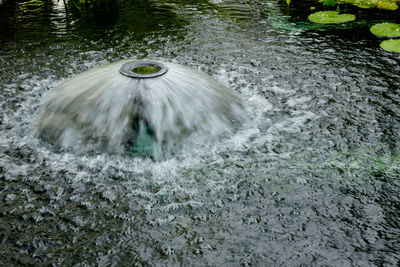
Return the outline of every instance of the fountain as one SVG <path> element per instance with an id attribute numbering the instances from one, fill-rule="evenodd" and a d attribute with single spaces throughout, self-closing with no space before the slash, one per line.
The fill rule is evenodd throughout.
<path id="1" fill-rule="evenodd" d="M 72 78 L 62 83 L 47 94 L 42 107 L 36 119 L 36 124 L 39 135 L 61 147 L 77 151 L 86 150 L 105 150 L 111 152 L 138 153 L 148 155 L 154 158 L 161 158 L 167 154 L 174 153 L 185 140 L 196 140 L 201 143 L 233 131 L 236 125 L 245 118 L 245 112 L 238 96 L 231 90 L 207 75 L 193 69 L 178 64 L 149 61 L 140 61 L 124 60 L 91 69 Z"/>

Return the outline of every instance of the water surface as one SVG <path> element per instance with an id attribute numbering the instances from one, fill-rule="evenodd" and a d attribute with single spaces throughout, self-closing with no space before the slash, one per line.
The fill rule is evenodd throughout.
<path id="1" fill-rule="evenodd" d="M 307 23 L 310 5 L 321 8 L 317 3 L 295 4 L 289 11 L 282 0 L 253 4 L 254 8 L 232 1 L 175 1 L 168 3 L 153 1 L 130 1 L 112 8 L 106 15 L 101 10 L 82 17 L 66 12 L 61 2 L 50 2 L 37 7 L 26 1 L 16 1 L 0 11 L 0 108 L 0 260 L 2 264 L 108 265 L 115 264 L 204 266 L 209 265 L 325 265 L 352 266 L 397 265 L 400 260 L 400 204 L 398 194 L 400 187 L 400 105 L 399 88 L 400 56 L 381 50 L 377 39 L 367 30 L 373 23 L 396 19 L 385 13 L 348 8 L 359 19 L 346 25 L 324 26 Z M 127 58 L 159 58 L 203 71 L 233 89 L 243 98 L 250 120 L 236 133 L 218 142 L 185 149 L 179 154 L 165 161 L 155 162 L 150 159 L 103 153 L 79 153 L 58 150 L 44 140 L 37 138 L 32 124 L 45 93 L 63 81 L 93 67 Z"/>

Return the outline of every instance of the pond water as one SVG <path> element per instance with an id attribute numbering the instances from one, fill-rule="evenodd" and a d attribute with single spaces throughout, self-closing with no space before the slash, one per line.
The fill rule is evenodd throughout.
<path id="1" fill-rule="evenodd" d="M 318 25 L 307 22 L 311 5 L 322 11 L 321 5 L 311 1 L 295 2 L 290 10 L 284 1 L 251 2 L 252 8 L 235 1 L 129 1 L 80 16 L 65 10 L 62 1 L 45 3 L 17 0 L 0 10 L 0 265 L 18 264 L 89 265 L 181 265 L 185 266 L 292 265 L 326 265 L 349 266 L 397 265 L 400 261 L 400 94 L 400 55 L 380 50 L 380 40 L 369 33 L 369 26 L 382 21 L 400 22 L 392 13 L 343 7 L 358 17 L 355 22 L 333 26 Z M 206 73 L 231 88 L 242 97 L 249 119 L 237 132 L 217 142 L 186 148 L 173 157 L 158 162 L 145 158 L 103 153 L 80 153 L 58 150 L 44 140 L 37 138 L 32 123 L 41 105 L 44 94 L 63 81 L 92 67 L 129 58 L 156 58 L 188 66 Z"/>

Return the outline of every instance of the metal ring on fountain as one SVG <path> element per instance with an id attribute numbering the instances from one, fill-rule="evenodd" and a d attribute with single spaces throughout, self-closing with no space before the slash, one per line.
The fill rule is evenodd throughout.
<path id="1" fill-rule="evenodd" d="M 126 63 L 122 65 L 120 69 L 120 73 L 126 76 L 133 78 L 151 78 L 160 76 L 166 73 L 168 70 L 167 66 L 161 63 L 152 61 L 132 61 Z"/>

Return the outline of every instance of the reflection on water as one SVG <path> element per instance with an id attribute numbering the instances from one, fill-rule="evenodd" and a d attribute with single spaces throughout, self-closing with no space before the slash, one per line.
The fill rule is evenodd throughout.
<path id="1" fill-rule="evenodd" d="M 11 2 L 8 11 L 0 10 L 0 71 L 0 262 L 4 265 L 52 264 L 57 265 L 106 265 L 130 262 L 143 265 L 323 265 L 334 266 L 395 265 L 399 263 L 399 198 L 400 98 L 399 55 L 381 51 L 378 40 L 368 32 L 369 25 L 387 19 L 380 11 L 357 10 L 358 22 L 345 26 L 312 28 L 306 19 L 311 3 L 318 9 L 323 7 L 311 2 L 293 3 L 288 11 L 285 1 L 272 1 L 258 5 L 255 12 L 236 6 L 230 11 L 223 1 L 128 1 L 117 7 L 108 19 L 94 14 L 83 17 L 68 14 L 50 1 L 43 6 L 48 12 L 35 14 L 36 18 L 21 17 L 23 1 Z M 58 150 L 34 136 L 32 122 L 45 94 L 64 80 L 93 67 L 125 58 L 158 58 L 189 66 L 207 73 L 234 90 L 243 98 L 251 120 L 234 134 L 216 143 L 187 149 L 165 161 L 157 162 L 147 159 L 100 153 L 76 154 Z M 286 28 L 278 27 L 276 22 L 283 23 Z"/>
<path id="2" fill-rule="evenodd" d="M 125 32 L 145 33 L 169 27 L 180 28 L 187 24 L 184 18 L 179 16 L 179 7 L 169 3 L 165 3 L 157 1 L 137 0 L 124 2 L 116 1 L 114 4 L 100 1 L 100 4 L 87 10 L 80 12 L 73 8 L 71 2 L 67 2 L 67 6 L 65 6 L 63 1 L 55 1 L 32 0 L 30 1 L 18 1 L 11 3 L 7 9 L 1 10 L 1 32 L 2 40 L 12 39 L 21 42 L 39 40 L 42 38 L 70 38 L 77 34 L 87 35 L 84 37 L 101 38 L 105 31 L 110 30 L 117 26 L 121 34 Z"/>
<path id="3" fill-rule="evenodd" d="M 65 34 L 69 24 L 66 18 L 64 6 L 62 2 L 34 0 L 29 1 L 12 1 L 8 3 L 6 8 L 0 10 L 1 14 L 0 18 L 1 24 L 1 31 L 0 35 L 3 40 L 11 39 L 17 41 L 24 41 L 26 37 L 34 39 L 39 38 L 45 38 L 52 34 Z"/>

